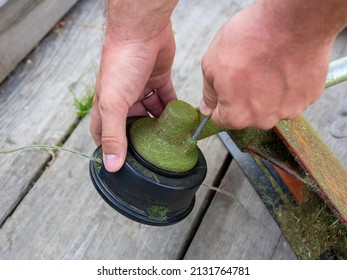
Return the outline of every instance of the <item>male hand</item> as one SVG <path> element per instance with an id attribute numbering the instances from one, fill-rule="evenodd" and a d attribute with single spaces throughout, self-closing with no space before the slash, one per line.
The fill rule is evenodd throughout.
<path id="1" fill-rule="evenodd" d="M 132 8 L 124 1 L 109 1 L 109 7 L 105 38 L 102 53 L 100 68 L 95 87 L 95 95 L 92 108 L 90 129 L 96 145 L 102 144 L 104 154 L 103 158 L 106 169 L 111 172 L 119 170 L 124 163 L 127 149 L 126 128 L 126 116 L 147 115 L 148 112 L 155 116 L 159 116 L 168 102 L 176 98 L 171 78 L 171 68 L 175 52 L 175 45 L 170 18 L 171 10 L 167 8 L 161 15 L 158 6 L 160 1 L 131 1 Z M 144 97 L 154 90 L 154 94 L 147 98 Z M 152 16 L 155 11 L 156 17 Z"/>
<path id="2" fill-rule="evenodd" d="M 336 25 L 336 19 L 330 14 L 331 19 L 326 21 L 319 11 L 305 12 L 299 1 L 260 1 L 234 16 L 220 29 L 203 58 L 202 69 L 204 76 L 204 93 L 200 108 L 205 115 L 212 115 L 212 120 L 221 127 L 232 128 L 240 128 L 251 127 L 263 129 L 271 129 L 278 121 L 286 119 L 293 119 L 319 98 L 325 86 L 325 80 L 329 62 L 331 47 L 339 30 L 328 25 L 326 33 L 321 27 L 321 23 Z M 282 18 L 280 3 L 286 3 L 283 7 L 284 16 Z M 309 1 L 316 10 L 315 1 Z M 298 7 L 291 7 L 297 2 Z"/>

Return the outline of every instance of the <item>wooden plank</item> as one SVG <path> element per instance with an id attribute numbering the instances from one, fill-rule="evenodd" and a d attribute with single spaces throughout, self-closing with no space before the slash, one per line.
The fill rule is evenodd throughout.
<path id="1" fill-rule="evenodd" d="M 318 134 L 312 127 L 306 119 L 301 116 L 294 121 L 284 121 L 276 125 L 276 133 L 278 134 L 297 161 L 307 172 L 312 179 L 309 181 L 304 180 L 303 183 L 310 185 L 312 181 L 316 185 L 312 188 L 321 195 L 325 202 L 342 221 L 347 224 L 347 173 L 345 169 L 336 158 L 329 147 L 323 142 Z"/>
<path id="2" fill-rule="evenodd" d="M 4 6 L 6 3 L 7 2 L 10 0 L 0 0 L 0 7 Z"/>
<path id="3" fill-rule="evenodd" d="M 306 110 L 304 114 L 322 138 L 328 145 L 345 168 L 347 169 L 347 122 L 347 82 L 344 82 L 326 89 L 320 99 Z M 347 56 L 347 29 L 340 34 L 335 43 L 332 52 L 331 61 L 342 57 Z"/>
<path id="4" fill-rule="evenodd" d="M 25 1 L 7 0 L 0 4 L 0 82 L 6 77 L 25 56 L 29 53 L 57 22 L 78 0 L 65 0 L 61 1 L 47 0 L 33 0 Z"/>
<path id="5" fill-rule="evenodd" d="M 95 70 L 93 64 L 98 61 L 102 36 L 102 9 L 99 3 L 94 1 L 86 1 L 77 6 L 74 10 L 65 20 L 67 25 L 58 32 L 53 33 L 40 43 L 39 47 L 30 57 L 27 62 L 18 67 L 12 76 L 1 85 L 0 92 L 0 125 L 1 150 L 35 143 L 56 144 L 62 140 L 77 120 L 69 87 L 79 96 L 85 92 L 85 85 L 93 86 L 95 79 Z M 28 190 L 36 179 L 45 163 L 50 158 L 47 154 L 26 152 L 0 158 L 0 226 L 17 203 Z M 47 1 L 46 8 L 50 8 Z"/>
<path id="6" fill-rule="evenodd" d="M 234 161 L 231 165 L 219 188 L 230 192 L 240 201 L 238 202 L 223 194 L 218 193 L 213 200 L 187 252 L 185 259 L 271 259 L 277 249 L 281 236 L 281 231 L 267 210 L 263 203 L 241 171 Z M 281 259 L 289 259 L 293 258 L 293 253 L 290 247 L 286 246 L 281 252 Z M 243 208 L 247 209 L 248 214 Z"/>

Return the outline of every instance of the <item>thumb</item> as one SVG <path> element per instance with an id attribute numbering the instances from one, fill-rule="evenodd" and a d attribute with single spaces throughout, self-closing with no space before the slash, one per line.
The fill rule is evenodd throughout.
<path id="1" fill-rule="evenodd" d="M 101 99 L 99 104 L 100 114 L 102 122 L 101 142 L 103 150 L 103 161 L 106 169 L 110 172 L 115 172 L 119 170 L 124 163 L 126 156 L 127 149 L 126 126 L 126 119 L 128 111 L 128 105 L 120 99 L 121 95 L 114 95 L 110 98 L 106 95 Z"/>
<path id="2" fill-rule="evenodd" d="M 90 131 L 97 146 L 102 145 L 103 149 L 103 162 L 107 170 L 111 172 L 116 172 L 121 168 L 125 160 L 127 147 L 126 134 L 126 129 L 125 125 L 127 112 L 126 110 L 122 111 L 126 107 L 116 106 L 117 102 L 109 102 L 103 98 L 101 102 L 95 94 L 93 104 L 91 115 Z M 97 82 L 96 85 L 95 92 L 97 92 L 98 84 Z M 111 108 L 122 108 L 119 110 L 114 109 Z"/>
<path id="3" fill-rule="evenodd" d="M 129 109 L 137 100 L 149 77 L 148 73 L 152 68 L 148 66 L 153 61 L 149 59 L 146 65 L 140 64 L 138 59 L 139 51 L 126 45 L 121 47 L 112 42 L 107 45 L 104 43 L 100 66 L 100 70 L 97 78 L 95 90 L 96 98 L 96 102 L 92 105 L 96 107 L 94 117 L 92 128 L 95 134 L 99 134 L 95 138 L 102 145 L 103 151 L 103 161 L 106 169 L 111 172 L 115 172 L 119 170 L 124 163 L 127 153 L 126 120 Z"/>
<path id="4" fill-rule="evenodd" d="M 102 145 L 103 153 L 103 162 L 106 169 L 110 172 L 117 172 L 123 165 L 126 157 L 127 149 L 126 126 L 126 121 L 131 101 L 126 98 L 133 95 L 129 93 L 130 88 L 124 85 L 131 84 L 135 84 L 131 81 L 127 81 L 129 75 L 122 75 L 117 65 L 102 63 L 99 74 L 97 78 L 95 90 L 95 101 L 93 105 L 92 124 L 91 128 L 97 143 Z"/>

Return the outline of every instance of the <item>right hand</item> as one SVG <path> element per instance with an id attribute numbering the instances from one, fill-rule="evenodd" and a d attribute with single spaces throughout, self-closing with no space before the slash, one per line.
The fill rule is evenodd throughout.
<path id="1" fill-rule="evenodd" d="M 269 1 L 265 0 L 257 2 L 230 18 L 218 32 L 203 58 L 202 67 L 204 78 L 203 99 L 200 106 L 201 112 L 206 115 L 211 115 L 212 120 L 221 127 L 239 129 L 249 127 L 264 129 L 270 129 L 282 120 L 295 118 L 320 97 L 324 89 L 332 45 L 336 36 L 336 31 L 332 28 L 325 33 L 321 28 L 321 20 L 315 6 L 314 1 L 309 1 L 313 9 L 311 18 L 305 9 L 300 16 L 295 8 L 289 9 L 291 6 L 300 5 L 298 1 Z M 281 17 L 278 11 L 273 8 L 280 6 L 286 2 L 283 10 L 284 16 Z M 283 23 L 286 14 L 289 19 Z M 289 10 L 295 11 L 290 15 Z"/>

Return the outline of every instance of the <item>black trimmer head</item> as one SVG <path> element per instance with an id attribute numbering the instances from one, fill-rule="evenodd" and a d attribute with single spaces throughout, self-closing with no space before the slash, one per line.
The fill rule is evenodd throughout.
<path id="1" fill-rule="evenodd" d="M 142 159 L 131 146 L 130 142 L 125 163 L 119 171 L 114 173 L 108 172 L 103 165 L 95 161 L 90 161 L 90 173 L 91 179 L 96 189 L 103 199 L 112 207 L 120 213 L 131 219 L 144 224 L 160 226 L 173 224 L 178 222 L 185 218 L 192 210 L 195 202 L 195 194 L 205 177 L 207 172 L 207 168 L 205 159 L 200 149 L 198 161 L 195 167 L 189 171 L 184 173 L 177 173 L 169 172 L 159 169 Z M 93 157 L 97 157 L 102 158 L 102 149 L 100 145 L 93 153 Z M 128 132 L 131 124 L 137 118 L 128 118 L 127 123 L 127 130 Z"/>

